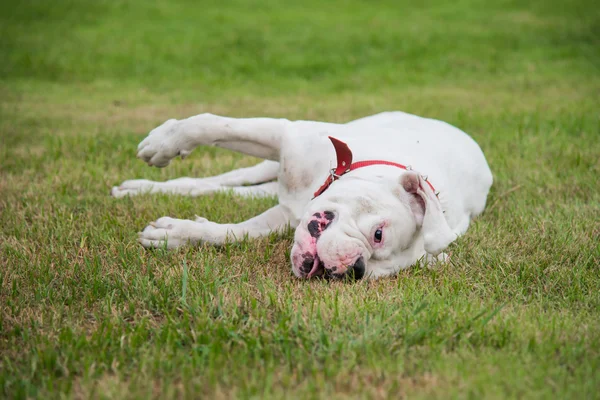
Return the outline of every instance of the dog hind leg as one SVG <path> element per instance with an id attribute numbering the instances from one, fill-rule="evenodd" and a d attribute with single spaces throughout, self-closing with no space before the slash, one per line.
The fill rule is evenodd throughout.
<path id="1" fill-rule="evenodd" d="M 121 185 L 113 187 L 111 191 L 111 195 L 118 198 L 128 196 L 133 196 L 148 193 L 164 193 L 195 196 L 198 196 L 219 191 L 229 190 L 229 188 L 242 187 L 234 192 L 243 195 L 251 195 L 260 196 L 268 188 L 275 187 L 275 190 L 263 195 L 277 194 L 276 185 L 264 186 L 259 184 L 270 183 L 277 178 L 279 163 L 270 160 L 266 160 L 254 166 L 235 170 L 216 176 L 204 178 L 180 178 L 171 180 L 164 182 L 158 182 L 141 179 L 124 181 Z M 250 186 L 241 186 L 244 185 L 259 185 L 260 189 L 251 194 Z"/>

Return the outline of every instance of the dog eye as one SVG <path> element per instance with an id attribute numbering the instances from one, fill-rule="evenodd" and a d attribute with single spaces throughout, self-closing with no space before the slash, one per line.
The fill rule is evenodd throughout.
<path id="1" fill-rule="evenodd" d="M 374 235 L 374 240 L 376 243 L 380 243 L 382 239 L 382 231 L 381 229 L 377 229 Z"/>

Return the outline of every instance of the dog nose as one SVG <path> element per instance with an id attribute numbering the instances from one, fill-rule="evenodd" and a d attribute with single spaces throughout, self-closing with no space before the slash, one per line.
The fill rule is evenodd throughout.
<path id="1" fill-rule="evenodd" d="M 326 220 L 330 221 L 334 219 L 335 215 L 332 211 L 325 211 L 323 212 L 323 216 Z"/>
<path id="2" fill-rule="evenodd" d="M 364 259 L 361 255 L 356 261 L 353 265 L 348 267 L 346 274 L 346 276 L 353 278 L 357 280 L 362 278 L 364 276 L 365 272 L 365 266 Z"/>
<path id="3" fill-rule="evenodd" d="M 325 211 L 323 212 L 317 212 L 313 214 L 309 221 L 307 225 L 308 232 L 313 238 L 318 239 L 323 231 L 329 226 L 334 218 L 333 212 L 329 211 Z"/>

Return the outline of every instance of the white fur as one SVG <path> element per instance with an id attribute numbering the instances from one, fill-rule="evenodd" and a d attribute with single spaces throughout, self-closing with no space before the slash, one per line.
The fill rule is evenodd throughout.
<path id="1" fill-rule="evenodd" d="M 279 204 L 256 217 L 238 224 L 219 224 L 200 218 L 195 221 L 162 217 L 140 232 L 140 243 L 146 247 L 176 247 L 189 243 L 206 242 L 216 244 L 245 237 L 260 237 L 289 226 L 297 228 L 292 256 L 292 269 L 297 276 L 307 277 L 300 265 L 307 252 L 315 253 L 325 269 L 342 275 L 358 257 L 364 258 L 366 277 L 388 276 L 422 259 L 448 259 L 442 252 L 456 237 L 466 231 L 472 218 L 483 211 L 492 181 L 492 175 L 481 149 L 468 135 L 447 123 L 399 112 L 386 112 L 343 124 L 263 118 L 237 119 L 204 114 L 178 121 L 170 120 L 153 130 L 138 146 L 138 156 L 150 165 L 165 167 L 177 156 L 185 157 L 198 145 L 213 145 L 267 159 L 255 166 L 204 179 L 182 178 L 166 182 L 139 180 L 127 181 L 111 190 L 114 197 L 153 192 L 199 195 L 224 190 L 251 196 L 278 194 Z M 347 173 L 320 196 L 312 200 L 313 195 L 336 164 L 336 155 L 327 136 L 333 136 L 347 143 L 353 153 L 354 161 L 381 159 L 412 166 L 413 172 L 390 166 L 370 166 Z M 313 213 L 332 211 L 336 217 L 317 240 L 308 236 L 307 225 Z M 383 244 L 374 243 L 372 237 L 375 227 L 385 225 Z M 439 193 L 439 200 L 423 181 L 425 175 Z"/>

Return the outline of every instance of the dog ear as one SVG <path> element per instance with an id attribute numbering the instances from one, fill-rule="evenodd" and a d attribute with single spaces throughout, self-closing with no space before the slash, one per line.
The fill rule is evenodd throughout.
<path id="1" fill-rule="evenodd" d="M 456 239 L 457 235 L 452 232 L 444 216 L 441 205 L 434 192 L 417 173 L 409 171 L 402 175 L 400 182 L 402 186 L 409 196 L 409 204 L 415 216 L 417 223 L 421 228 L 423 234 L 425 251 L 430 254 L 436 255 L 443 251 L 448 245 Z"/>

